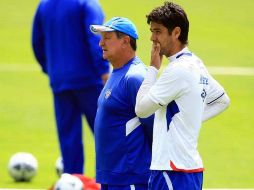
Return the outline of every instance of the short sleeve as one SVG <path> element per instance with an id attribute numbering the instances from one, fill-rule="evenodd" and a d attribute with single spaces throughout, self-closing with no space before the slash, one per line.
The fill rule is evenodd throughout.
<path id="1" fill-rule="evenodd" d="M 131 106 L 135 107 L 136 101 L 136 99 L 137 93 L 144 79 L 144 77 L 140 75 L 129 75 L 126 80 L 127 90 L 127 97 L 131 105 Z"/>

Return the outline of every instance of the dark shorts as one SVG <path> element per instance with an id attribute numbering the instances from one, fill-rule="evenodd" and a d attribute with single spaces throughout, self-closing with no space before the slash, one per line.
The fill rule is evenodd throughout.
<path id="1" fill-rule="evenodd" d="M 102 184 L 101 186 L 101 190 L 146 190 L 148 189 L 148 185 L 143 184 L 131 185 L 108 185 Z"/>
<path id="2" fill-rule="evenodd" d="M 170 171 L 159 171 L 153 170 L 152 169 L 151 174 L 149 181 L 148 188 L 150 190 L 202 190 L 203 178 L 203 172 L 189 173 Z"/>

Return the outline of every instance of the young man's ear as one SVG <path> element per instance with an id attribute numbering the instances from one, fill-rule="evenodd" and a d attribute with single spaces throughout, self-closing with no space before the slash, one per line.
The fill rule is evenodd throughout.
<path id="1" fill-rule="evenodd" d="M 172 37 L 173 35 L 174 39 L 179 39 L 179 37 L 181 33 L 181 28 L 179 27 L 175 27 L 172 32 Z"/>

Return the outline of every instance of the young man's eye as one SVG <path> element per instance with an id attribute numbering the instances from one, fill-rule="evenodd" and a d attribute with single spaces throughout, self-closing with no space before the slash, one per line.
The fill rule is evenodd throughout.
<path id="1" fill-rule="evenodd" d="M 155 30 L 157 31 L 152 31 L 152 33 L 157 35 L 160 34 L 160 31 Z"/>

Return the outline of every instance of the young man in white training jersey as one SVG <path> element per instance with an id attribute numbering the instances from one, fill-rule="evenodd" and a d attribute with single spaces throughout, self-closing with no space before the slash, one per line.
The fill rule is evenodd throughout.
<path id="1" fill-rule="evenodd" d="M 215 116 L 225 110 L 229 104 L 229 98 L 221 85 L 209 74 L 202 61 L 187 48 L 189 24 L 187 16 L 183 9 L 178 5 L 166 1 L 163 6 L 154 9 L 147 17 L 147 23 L 150 24 L 152 46 L 150 67 L 137 95 L 135 111 L 138 117 L 145 118 L 155 113 L 152 152 L 151 174 L 149 182 L 149 190 L 201 190 L 203 181 L 203 165 L 202 160 L 197 149 L 198 138 L 202 122 Z M 159 68 L 160 69 L 163 54 L 169 59 L 170 64 L 167 65 L 161 75 L 157 78 Z"/>

